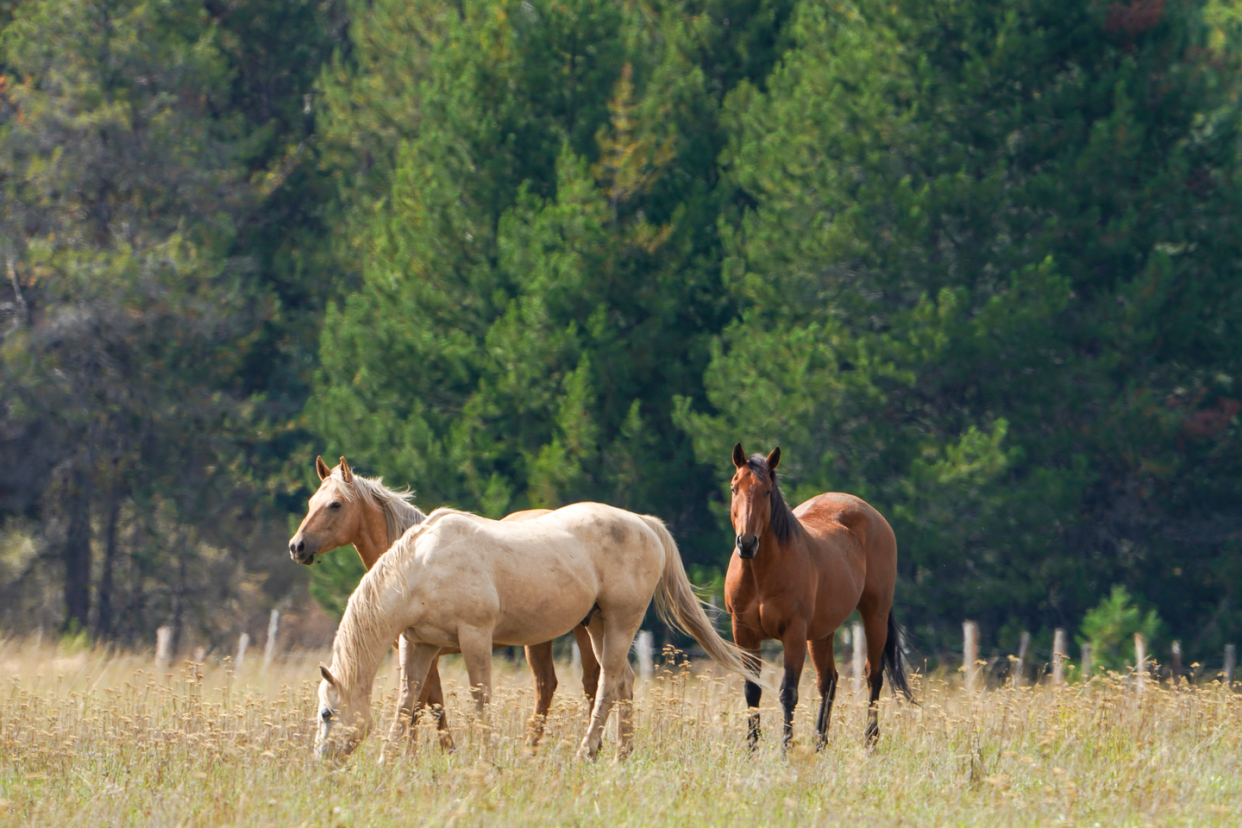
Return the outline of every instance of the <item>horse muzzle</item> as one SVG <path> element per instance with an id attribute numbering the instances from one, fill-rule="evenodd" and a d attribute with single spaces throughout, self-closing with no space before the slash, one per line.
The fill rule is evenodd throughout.
<path id="1" fill-rule="evenodd" d="M 314 562 L 315 554 L 315 549 L 307 544 L 304 538 L 300 538 L 296 536 L 289 542 L 289 552 L 292 559 L 297 562 L 308 566 Z"/>
<path id="2" fill-rule="evenodd" d="M 758 536 L 752 535 L 748 539 L 740 534 L 736 536 L 735 544 L 739 557 L 743 559 L 753 559 L 757 553 L 759 542 Z"/>

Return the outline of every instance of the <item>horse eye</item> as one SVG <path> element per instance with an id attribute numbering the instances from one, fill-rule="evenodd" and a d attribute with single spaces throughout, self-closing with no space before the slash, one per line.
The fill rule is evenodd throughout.
<path id="1" fill-rule="evenodd" d="M 337 501 L 333 502 L 329 504 L 329 509 L 338 509 L 341 507 L 341 503 Z"/>
<path id="2" fill-rule="evenodd" d="M 324 709 L 320 715 L 322 721 L 326 722 L 330 721 L 333 717 L 332 711 L 328 709 Z"/>

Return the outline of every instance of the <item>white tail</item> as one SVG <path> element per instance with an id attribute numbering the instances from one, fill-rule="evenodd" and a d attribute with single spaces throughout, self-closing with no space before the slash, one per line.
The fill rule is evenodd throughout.
<path id="1" fill-rule="evenodd" d="M 767 683 L 746 667 L 751 657 L 734 644 L 725 640 L 718 634 L 704 609 L 704 603 L 699 599 L 687 577 L 675 540 L 659 518 L 643 515 L 643 519 L 652 527 L 664 546 L 666 558 L 660 582 L 653 597 L 657 613 L 664 623 L 693 637 L 716 663 L 739 676 L 767 687 Z"/>

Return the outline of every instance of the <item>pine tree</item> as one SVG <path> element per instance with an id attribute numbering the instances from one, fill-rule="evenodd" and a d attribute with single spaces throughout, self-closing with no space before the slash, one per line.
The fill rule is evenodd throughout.
<path id="1" fill-rule="evenodd" d="M 128 630 L 145 635 L 152 603 L 179 628 L 213 600 L 212 587 L 191 588 L 191 577 L 220 566 L 218 544 L 235 488 L 248 401 L 237 385 L 249 335 L 263 315 L 260 292 L 247 289 L 230 257 L 238 220 L 255 203 L 242 162 L 243 122 L 224 113 L 231 79 L 213 27 L 199 4 L 114 1 L 97 3 L 26 2 L 3 34 L 4 63 L 9 69 L 0 117 L 0 173 L 5 191 L 0 227 L 9 288 L 18 311 L 6 324 L 0 358 L 4 429 L 6 465 L 21 469 L 25 487 L 5 507 L 41 515 L 45 538 L 63 568 L 64 624 L 113 636 L 126 615 Z M 93 535 L 103 530 L 100 581 L 94 582 Z M 116 594 L 124 563 L 129 594 Z M 121 561 L 122 532 L 133 542 Z"/>
<path id="2" fill-rule="evenodd" d="M 363 217 L 346 232 L 362 247 L 362 289 L 328 310 L 320 354 L 321 372 L 309 415 L 327 442 L 391 479 L 414 485 L 426 507 L 446 503 L 496 516 L 520 508 L 599 499 L 671 520 L 688 558 L 715 562 L 717 533 L 706 502 L 716 471 L 695 461 L 688 439 L 671 421 L 675 393 L 702 400 L 708 341 L 731 315 L 719 276 L 722 249 L 716 223 L 732 192 L 720 185 L 715 159 L 723 144 L 718 82 L 760 78 L 771 64 L 782 3 L 622 4 L 583 0 L 571 3 L 463 3 L 457 15 L 437 16 L 415 3 L 403 17 L 396 7 L 378 3 L 353 42 L 357 75 L 334 76 L 337 123 L 374 122 L 401 143 L 363 136 L 349 157 L 378 159 L 367 171 L 369 196 L 350 195 Z M 420 46 L 384 63 L 388 30 L 418 32 Z M 768 9 L 750 25 L 728 17 L 734 7 Z M 400 101 L 379 94 L 400 84 L 409 90 Z"/>
<path id="3" fill-rule="evenodd" d="M 870 498 L 893 520 L 902 544 L 903 600 L 914 604 L 929 642 L 964 604 L 995 629 L 1016 612 L 1031 625 L 1064 623 L 1083 612 L 1115 580 L 1154 594 L 1191 559 L 1198 580 L 1226 557 L 1224 526 L 1233 525 L 1232 377 L 1237 376 L 1237 328 L 1224 322 L 1239 311 L 1236 222 L 1236 57 L 1205 23 L 1202 4 L 1088 5 L 1050 1 L 1004 4 L 803 4 L 792 31 L 796 47 L 762 90 L 745 85 L 730 100 L 733 134 L 725 166 L 754 206 L 732 229 L 726 274 L 744 315 L 718 342 L 707 380 L 716 414 L 697 414 L 685 403 L 680 421 L 695 434 L 700 458 L 725 458 L 732 441 L 781 445 L 798 495 L 841 488 Z M 1199 611 L 1166 594 L 1160 614 L 1190 624 Z M 1229 587 L 1216 582 L 1189 593 L 1197 603 L 1231 602 Z M 1179 534 L 1204 538 L 1198 552 L 1171 539 Z M 1210 419 L 1214 424 L 1192 438 L 1187 426 Z"/>

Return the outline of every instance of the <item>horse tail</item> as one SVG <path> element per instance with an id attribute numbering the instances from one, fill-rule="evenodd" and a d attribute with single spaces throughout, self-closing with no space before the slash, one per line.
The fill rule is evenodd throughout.
<path id="1" fill-rule="evenodd" d="M 901 629 L 895 620 L 894 611 L 890 608 L 887 621 L 887 637 L 882 656 L 882 666 L 887 673 L 890 682 L 896 691 L 900 691 L 908 701 L 915 702 L 907 681 L 905 664 L 900 641 Z"/>
<path id="2" fill-rule="evenodd" d="M 687 576 L 675 541 L 660 518 L 645 515 L 641 518 L 653 529 L 663 545 L 665 553 L 664 569 L 658 586 L 653 597 L 657 613 L 664 623 L 693 637 L 714 661 L 726 669 L 750 681 L 757 681 L 754 673 L 747 668 L 747 661 L 754 661 L 748 654 L 719 635 L 706 613 Z"/>

